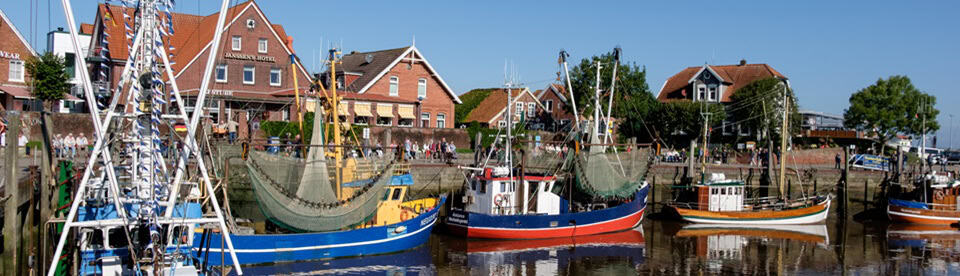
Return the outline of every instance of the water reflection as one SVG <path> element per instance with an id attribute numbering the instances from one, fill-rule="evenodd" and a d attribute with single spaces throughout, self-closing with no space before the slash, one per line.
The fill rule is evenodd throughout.
<path id="1" fill-rule="evenodd" d="M 831 221 L 824 225 L 804 225 L 782 226 L 684 224 L 676 222 L 645 219 L 642 227 L 623 232 L 572 238 L 516 241 L 467 240 L 442 234 L 433 235 L 428 244 L 417 249 L 396 254 L 263 266 L 245 267 L 245 275 L 572 275 L 713 275 L 717 274 L 752 275 L 960 275 L 960 230 L 941 226 L 890 225 L 875 222 Z"/>
<path id="2" fill-rule="evenodd" d="M 431 275 L 435 274 L 436 269 L 432 263 L 430 249 L 426 246 L 422 246 L 415 249 L 399 253 L 382 255 L 304 262 L 284 263 L 277 264 L 243 267 L 244 275 L 392 275 Z"/>
<path id="3" fill-rule="evenodd" d="M 923 273 L 928 274 L 955 275 L 960 274 L 960 230 L 947 226 L 900 225 L 890 225 L 887 230 L 888 249 L 891 262 L 887 270 L 911 274 Z"/>
<path id="4" fill-rule="evenodd" d="M 463 266 L 458 272 L 468 272 L 472 275 L 551 275 L 612 274 L 617 275 L 625 274 L 634 275 L 645 261 L 645 242 L 642 228 L 632 230 L 598 235 L 536 240 L 512 240 L 508 241 L 486 240 L 453 240 L 449 242 L 450 253 L 447 258 L 453 266 Z"/>

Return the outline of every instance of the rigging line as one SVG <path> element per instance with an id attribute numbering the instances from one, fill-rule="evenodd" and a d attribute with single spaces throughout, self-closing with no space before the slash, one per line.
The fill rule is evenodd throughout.
<path id="1" fill-rule="evenodd" d="M 732 122 L 722 123 L 718 125 L 711 125 L 711 127 L 721 127 L 725 125 L 734 125 L 755 119 L 761 116 L 765 116 L 770 113 L 780 113 L 776 111 L 767 111 L 769 112 L 762 113 L 740 120 Z"/>
<path id="2" fill-rule="evenodd" d="M 743 108 L 750 107 L 759 102 L 761 102 L 773 96 L 778 96 L 782 91 L 775 89 L 773 90 L 767 91 L 757 95 L 753 98 L 745 101 L 735 102 L 725 106 L 725 110 L 731 111 L 738 110 Z"/>

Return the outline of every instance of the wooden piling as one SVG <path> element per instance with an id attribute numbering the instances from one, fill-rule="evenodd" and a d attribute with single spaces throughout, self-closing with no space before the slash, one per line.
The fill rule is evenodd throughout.
<path id="1" fill-rule="evenodd" d="M 20 113 L 16 111 L 8 111 L 7 114 L 8 129 L 6 135 L 6 143 L 4 160 L 5 186 L 6 200 L 4 208 L 4 222 L 3 233 L 4 239 L 3 258 L 3 275 L 24 275 L 23 271 L 19 269 L 19 265 L 22 261 L 19 256 L 20 228 L 19 217 L 17 211 L 20 202 L 19 193 L 19 184 L 17 180 L 17 163 L 19 155 L 18 142 L 18 138 L 21 127 L 20 117 Z"/>

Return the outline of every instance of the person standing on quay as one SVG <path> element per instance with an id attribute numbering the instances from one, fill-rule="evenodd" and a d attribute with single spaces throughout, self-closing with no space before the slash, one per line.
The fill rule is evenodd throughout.
<path id="1" fill-rule="evenodd" d="M 229 139 L 229 143 L 232 144 L 234 143 L 237 137 L 237 129 L 239 125 L 238 123 L 231 118 L 231 120 L 230 118 L 226 124 L 226 126 L 228 131 Z"/>

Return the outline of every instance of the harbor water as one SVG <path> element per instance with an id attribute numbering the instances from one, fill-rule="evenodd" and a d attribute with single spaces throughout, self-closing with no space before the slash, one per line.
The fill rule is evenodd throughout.
<path id="1" fill-rule="evenodd" d="M 441 233 L 433 234 L 428 244 L 409 251 L 393 254 L 247 267 L 244 273 L 255 275 L 494 275 L 713 275 L 718 274 L 759 275 L 960 275 L 960 230 L 944 227 L 829 220 L 825 224 L 782 226 L 716 225 L 690 224 L 644 218 L 642 226 L 627 231 L 591 236 L 541 240 L 504 241 L 466 240 Z"/>

